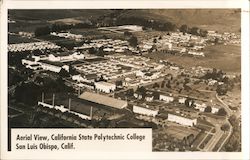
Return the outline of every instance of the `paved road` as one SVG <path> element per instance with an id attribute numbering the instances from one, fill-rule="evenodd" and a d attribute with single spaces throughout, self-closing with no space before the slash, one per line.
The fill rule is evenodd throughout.
<path id="1" fill-rule="evenodd" d="M 206 135 L 200 142 L 197 146 L 199 146 L 197 148 L 201 150 L 204 150 L 200 148 L 200 146 L 211 132 L 213 128 L 211 128 Z"/>
<path id="2" fill-rule="evenodd" d="M 222 145 L 218 148 L 217 152 L 218 150 L 219 152 L 224 145 L 231 135 L 233 130 L 233 128 L 231 124 L 228 119 L 233 113 L 232 111 L 226 103 L 218 97 L 217 93 L 216 95 L 216 98 L 224 105 L 224 109 L 225 109 L 227 113 L 227 117 L 226 121 L 229 125 L 230 126 L 229 131 L 229 133 L 225 139 L 221 144 Z"/>
<path id="3" fill-rule="evenodd" d="M 232 133 L 232 126 L 228 120 L 228 118 L 232 115 L 232 111 L 229 107 L 224 101 L 220 99 L 218 95 L 216 93 L 216 96 L 217 100 L 223 104 L 223 108 L 226 110 L 227 114 L 226 118 L 225 119 L 225 120 L 219 122 L 219 120 L 215 123 L 217 123 L 215 126 L 216 132 L 215 132 L 213 137 L 211 139 L 206 145 L 202 151 L 213 151 L 213 149 L 220 139 L 224 133 L 221 129 L 221 125 L 227 123 L 228 123 L 230 127 L 229 129 L 229 133 L 228 135 L 221 144 L 217 151 L 217 152 L 221 150 L 221 149 L 224 145 Z M 205 139 L 204 137 L 203 141 Z"/>
<path id="4" fill-rule="evenodd" d="M 220 139 L 223 134 L 223 131 L 221 131 L 220 126 L 221 125 L 217 124 L 215 126 L 216 131 L 214 135 L 211 139 L 206 145 L 203 150 L 204 151 L 212 151 L 215 146 Z"/>

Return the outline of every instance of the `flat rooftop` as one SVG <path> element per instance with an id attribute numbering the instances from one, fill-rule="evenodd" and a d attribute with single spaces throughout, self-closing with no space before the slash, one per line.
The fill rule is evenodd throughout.
<path id="1" fill-rule="evenodd" d="M 99 84 L 107 86 L 114 86 L 114 84 L 102 81 L 98 82 L 95 83 L 98 84 Z"/>
<path id="2" fill-rule="evenodd" d="M 110 107 L 118 109 L 122 109 L 126 107 L 127 107 L 127 101 L 125 101 L 117 99 L 103 95 L 95 93 L 89 92 L 85 92 L 83 93 L 78 97 L 81 99 L 85 100 L 99 104 L 100 104 Z"/>

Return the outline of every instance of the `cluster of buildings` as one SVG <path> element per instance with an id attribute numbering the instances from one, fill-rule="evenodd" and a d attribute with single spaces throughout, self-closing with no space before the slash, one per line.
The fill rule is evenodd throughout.
<path id="1" fill-rule="evenodd" d="M 120 63 L 107 60 L 102 60 L 104 61 L 100 61 L 89 63 L 84 63 L 80 65 L 76 65 L 75 68 L 77 70 L 81 73 L 85 74 L 95 74 L 102 77 L 107 80 L 117 78 L 123 76 L 124 76 L 127 74 L 131 74 L 131 72 L 133 72 L 131 67 L 128 67 L 121 64 Z M 81 81 L 81 78 L 80 76 L 78 80 L 75 76 L 75 80 L 80 81 Z"/>
<path id="2" fill-rule="evenodd" d="M 101 60 L 89 62 L 85 62 L 80 64 L 74 65 L 74 68 L 82 74 L 80 74 L 72 76 L 72 79 L 78 82 L 91 82 L 85 78 L 84 79 L 85 76 L 90 74 L 94 74 L 99 77 L 101 77 L 101 76 L 106 80 L 110 81 L 119 79 L 123 81 L 122 85 L 126 87 L 137 86 L 141 84 L 149 83 L 158 78 L 162 76 L 164 76 L 161 70 L 164 66 L 156 63 L 150 63 L 148 58 L 137 56 L 131 56 L 116 54 L 112 54 L 114 55 L 109 55 L 104 58 Z"/>
<path id="3" fill-rule="evenodd" d="M 161 113 L 161 111 L 158 111 L 160 110 L 148 105 L 139 104 L 133 106 L 133 112 L 140 115 L 143 115 L 138 117 L 145 118 L 142 116 L 152 117 L 151 121 L 157 121 L 157 119 L 161 119 L 166 122 L 172 122 L 183 125 L 184 126 L 195 126 L 197 123 L 197 116 L 196 116 L 189 114 L 188 113 L 183 111 L 181 112 L 177 110 L 178 111 L 170 111 L 165 113 Z"/>
<path id="4" fill-rule="evenodd" d="M 44 41 L 42 42 L 37 42 L 25 43 L 13 44 L 9 44 L 8 47 L 8 51 L 11 52 L 15 52 L 32 51 L 37 50 L 54 49 L 58 49 L 61 47 L 49 42 L 44 42 Z"/>
<path id="5" fill-rule="evenodd" d="M 179 53 L 185 53 L 189 55 L 198 56 L 205 56 L 203 52 L 200 51 L 204 48 L 204 47 L 206 44 L 207 39 L 206 39 L 202 37 L 189 34 L 184 34 L 181 32 L 172 32 L 174 33 L 169 33 L 169 35 L 165 35 L 160 37 L 151 38 L 147 40 L 143 40 L 141 44 L 139 46 L 141 50 L 141 51 L 146 52 L 149 50 L 155 50 L 153 49 L 160 51 L 175 51 Z"/>
<path id="6" fill-rule="evenodd" d="M 69 32 L 60 32 L 62 33 L 51 32 L 50 34 L 54 36 L 60 37 L 63 38 L 73 39 L 77 41 L 79 41 L 84 37 L 82 35 L 74 34 L 73 34 Z"/>
<path id="7" fill-rule="evenodd" d="M 179 105 L 183 105 L 185 104 L 187 99 L 188 99 L 188 96 L 181 95 L 158 91 L 146 91 L 144 96 L 142 92 L 137 91 L 135 92 L 134 93 L 134 97 L 139 100 L 143 98 L 143 95 L 146 102 L 152 102 L 153 100 L 162 101 L 165 103 L 163 104 L 172 103 L 176 103 Z M 192 97 L 188 102 L 190 106 L 193 105 L 193 108 L 199 111 L 200 112 L 205 112 L 205 110 L 208 106 L 211 107 L 211 113 L 216 114 L 219 110 L 220 106 L 217 104 L 213 103 L 209 101 L 200 100 L 197 98 Z M 157 97 L 153 95 L 158 95 Z M 156 94 L 153 94 L 154 93 Z"/>
<path id="8" fill-rule="evenodd" d="M 18 35 L 25 37 L 31 38 L 35 36 L 34 33 L 30 32 L 27 32 L 21 31 L 17 33 L 20 34 Z"/>
<path id="9" fill-rule="evenodd" d="M 75 52 L 71 54 L 69 53 L 54 53 L 47 55 L 34 55 L 28 58 L 24 59 L 22 59 L 22 64 L 25 65 L 26 68 L 29 68 L 34 70 L 41 69 L 50 71 L 58 73 L 62 70 L 60 69 L 64 69 L 69 72 L 69 65 L 63 62 L 65 62 L 74 61 L 82 59 L 86 58 L 85 57 L 84 55 L 78 52 Z"/>
<path id="10" fill-rule="evenodd" d="M 93 48 L 99 50 L 101 47 L 104 52 L 120 53 L 124 53 L 126 51 L 137 52 L 136 49 L 130 46 L 129 45 L 128 41 L 116 39 L 117 40 L 109 39 L 94 39 L 96 40 L 92 40 L 89 42 L 84 43 L 82 46 L 78 47 L 74 47 L 74 49 L 81 50 L 87 50 Z"/>
<path id="11" fill-rule="evenodd" d="M 225 46 L 227 44 L 239 44 L 241 43 L 240 36 L 239 34 L 231 33 L 227 32 L 221 33 L 219 33 L 215 31 L 208 31 L 208 35 L 207 33 L 208 39 L 213 40 L 217 39 L 216 38 L 220 41 L 224 42 Z"/>

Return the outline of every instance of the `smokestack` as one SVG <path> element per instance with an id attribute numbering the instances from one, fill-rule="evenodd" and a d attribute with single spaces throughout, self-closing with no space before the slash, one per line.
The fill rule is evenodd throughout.
<path id="1" fill-rule="evenodd" d="M 71 108 L 71 98 L 69 98 L 69 112 Z"/>
<path id="2" fill-rule="evenodd" d="M 78 89 L 78 98 L 80 95 L 81 90 L 80 92 L 80 86 Z"/>
<path id="3" fill-rule="evenodd" d="M 93 108 L 91 105 L 90 113 L 90 117 L 92 120 L 92 116 Z"/>
<path id="4" fill-rule="evenodd" d="M 52 105 L 53 106 L 55 106 L 55 94 L 53 94 Z"/>
<path id="5" fill-rule="evenodd" d="M 44 103 L 44 92 L 42 92 L 42 103 Z"/>

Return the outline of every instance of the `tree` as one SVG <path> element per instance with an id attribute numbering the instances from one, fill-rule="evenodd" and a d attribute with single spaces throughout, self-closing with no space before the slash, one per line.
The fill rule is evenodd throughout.
<path id="1" fill-rule="evenodd" d="M 188 99 L 187 97 L 184 103 L 186 107 L 190 107 L 191 98 L 190 100 L 189 96 Z"/>
<path id="2" fill-rule="evenodd" d="M 161 86 L 161 88 L 164 88 L 166 81 L 164 81 L 166 80 L 162 81 Z"/>
<path id="3" fill-rule="evenodd" d="M 124 36 L 132 36 L 132 33 L 128 31 L 125 31 L 124 34 Z"/>
<path id="4" fill-rule="evenodd" d="M 224 108 L 221 108 L 219 109 L 217 114 L 221 116 L 223 116 L 227 115 L 227 113 Z"/>
<path id="5" fill-rule="evenodd" d="M 69 77 L 70 76 L 69 72 L 68 72 L 64 69 L 62 68 L 59 73 L 59 76 L 64 77 Z"/>
<path id="6" fill-rule="evenodd" d="M 115 82 L 116 86 L 122 86 L 122 81 L 120 80 L 118 80 Z"/>
<path id="7" fill-rule="evenodd" d="M 212 110 L 211 106 L 207 106 L 204 111 L 205 112 L 209 112 L 209 114 Z"/>
<path id="8" fill-rule="evenodd" d="M 43 27 L 40 27 L 35 29 L 35 35 L 36 37 L 50 34 L 50 30 L 51 31 L 49 27 L 47 26 Z"/>
<path id="9" fill-rule="evenodd" d="M 226 123 L 221 126 L 221 130 L 224 131 L 224 132 L 229 130 L 230 128 L 229 124 L 227 123 Z"/>
<path id="10" fill-rule="evenodd" d="M 129 96 L 133 96 L 134 94 L 134 90 L 133 89 L 129 89 L 126 91 L 126 95 Z"/>
<path id="11" fill-rule="evenodd" d="M 218 95 L 225 95 L 226 94 L 228 90 L 228 86 L 225 84 L 221 84 L 223 85 L 218 85 L 216 91 Z"/>
<path id="12" fill-rule="evenodd" d="M 169 79 L 166 84 L 167 89 L 168 88 L 171 88 L 171 83 Z"/>
<path id="13" fill-rule="evenodd" d="M 25 103 L 23 104 L 33 105 L 37 104 L 39 93 L 40 95 L 40 87 L 34 83 L 32 82 L 30 83 L 23 83 L 19 86 L 17 86 L 15 91 L 14 95 L 17 101 L 20 102 Z"/>
<path id="14" fill-rule="evenodd" d="M 146 94 L 146 88 L 143 86 L 139 87 L 138 87 L 136 91 L 137 92 L 139 92 L 142 96 L 143 100 L 145 98 Z"/>
<path id="15" fill-rule="evenodd" d="M 195 35 L 199 35 L 199 28 L 195 27 L 192 27 L 190 30 L 190 34 Z"/>
<path id="16" fill-rule="evenodd" d="M 188 26 L 184 24 L 184 26 L 183 24 L 180 28 L 180 32 L 187 33 L 188 31 Z"/>
<path id="17" fill-rule="evenodd" d="M 153 92 L 153 95 L 155 100 L 159 100 L 160 94 L 159 92 Z"/>
<path id="18" fill-rule="evenodd" d="M 159 88 L 160 87 L 158 83 L 154 83 L 153 88 Z"/>
<path id="19" fill-rule="evenodd" d="M 202 37 L 206 37 L 208 33 L 209 32 L 205 30 L 201 30 L 200 33 L 201 38 Z"/>
<path id="20" fill-rule="evenodd" d="M 216 37 L 214 40 L 214 43 L 217 44 L 219 43 L 219 38 Z"/>
<path id="21" fill-rule="evenodd" d="M 95 48 L 93 47 L 92 47 L 88 50 L 89 52 L 89 54 L 96 54 L 97 52 Z"/>
<path id="22" fill-rule="evenodd" d="M 153 43 L 157 43 L 157 39 L 155 38 L 154 37 Z"/>
<path id="23" fill-rule="evenodd" d="M 128 40 L 129 44 L 133 47 L 136 47 L 138 45 L 138 41 L 137 37 L 133 36 Z"/>
<path id="24" fill-rule="evenodd" d="M 70 65 L 69 67 L 69 71 L 70 75 L 76 75 L 81 73 L 79 72 L 75 69 L 75 68 Z"/>

